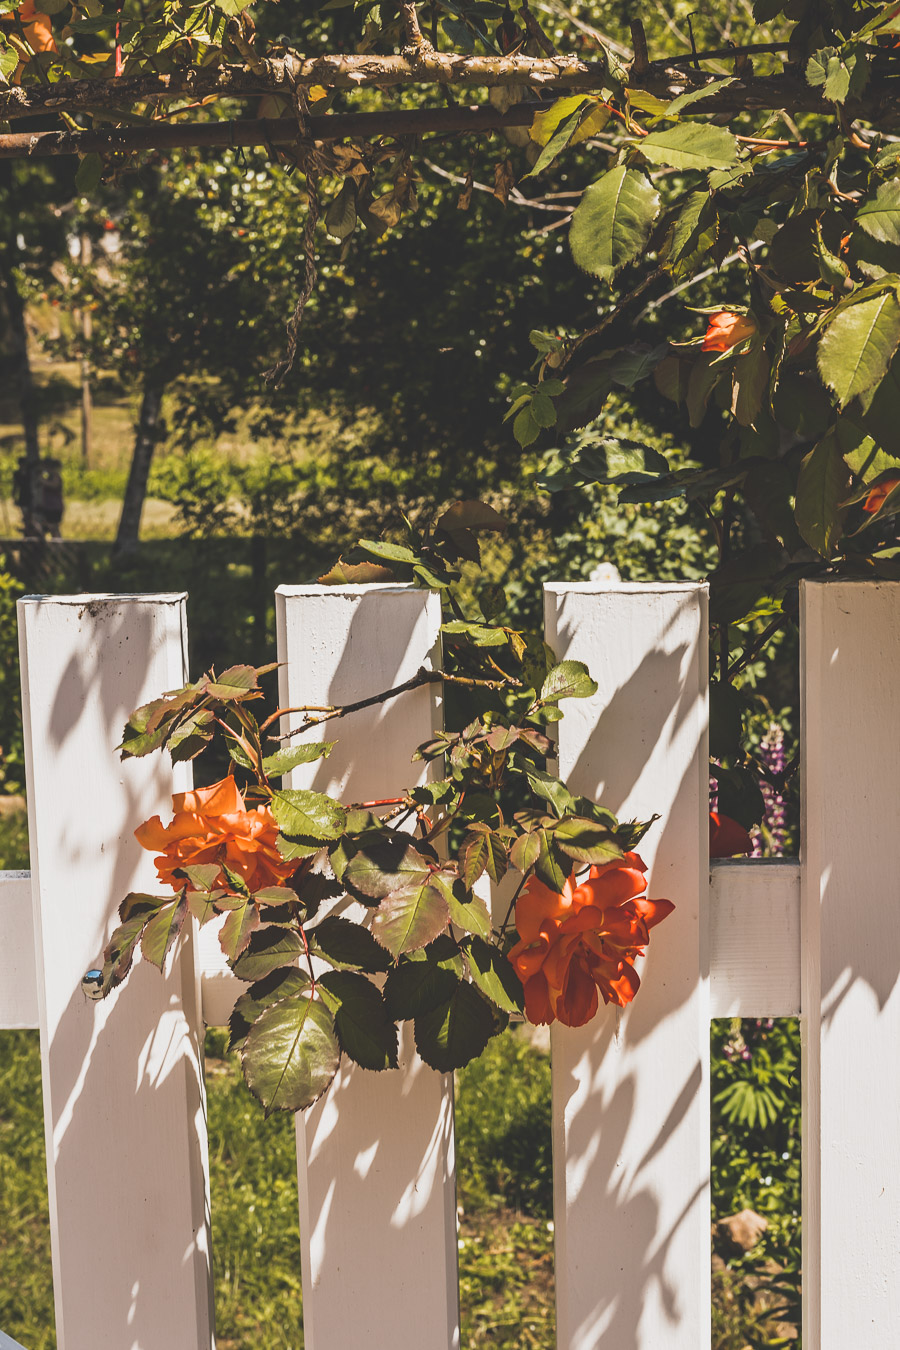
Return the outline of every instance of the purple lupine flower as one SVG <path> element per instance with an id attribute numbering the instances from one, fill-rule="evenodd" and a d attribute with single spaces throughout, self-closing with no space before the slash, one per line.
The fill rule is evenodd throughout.
<path id="1" fill-rule="evenodd" d="M 762 830 L 755 826 L 750 832 L 754 843 L 753 857 L 771 856 L 779 857 L 784 855 L 786 843 L 785 816 L 785 806 L 783 797 L 766 779 L 762 779 L 760 785 L 765 805 L 765 814 Z M 785 769 L 784 730 L 777 723 L 771 723 L 760 744 L 760 757 L 771 774 L 780 775 Z M 766 848 L 766 835 L 769 844 Z"/>

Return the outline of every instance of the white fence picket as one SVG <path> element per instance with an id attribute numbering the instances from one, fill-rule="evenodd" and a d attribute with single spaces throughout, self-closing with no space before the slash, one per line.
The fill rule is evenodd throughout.
<path id="1" fill-rule="evenodd" d="M 364 1342 L 368 1350 L 451 1350 L 459 1345 L 452 1078 L 439 1076 L 419 1061 L 407 1037 L 400 1072 L 377 1074 L 346 1066 L 323 1099 L 297 1120 L 305 1350 L 341 1350 Z M 357 701 L 407 681 L 432 660 L 441 622 L 440 597 L 405 586 L 281 587 L 276 595 L 282 705 L 331 705 Z M 294 771 L 291 784 L 339 793 L 346 802 L 382 799 L 423 778 L 422 766 L 409 763 L 413 749 L 431 734 L 436 709 L 433 684 L 307 733 L 307 738 L 339 741 L 329 759 Z"/>
<path id="2" fill-rule="evenodd" d="M 647 985 L 618 1022 L 611 1008 L 581 1030 L 552 1026 L 552 1048 L 558 1343 L 562 1350 L 700 1350 L 710 1342 L 708 1003 L 704 913 L 707 891 L 707 647 L 705 586 L 623 584 L 610 589 L 591 583 L 547 585 L 545 595 L 547 639 L 560 658 L 585 660 L 600 689 L 592 699 L 568 701 L 559 728 L 559 772 L 574 791 L 598 798 L 623 818 L 663 814 L 639 850 L 651 867 L 649 895 L 673 898 L 677 911 L 654 933 L 646 963 Z"/>
<path id="3" fill-rule="evenodd" d="M 709 908 L 710 1013 L 713 1018 L 736 1017 L 797 1017 L 800 1012 L 800 867 L 796 858 L 717 860 L 711 866 Z"/>
<path id="4" fill-rule="evenodd" d="M 131 708 L 182 683 L 186 674 L 184 598 L 169 596 L 29 597 L 19 603 L 20 641 L 50 1208 L 58 1350 L 204 1350 L 212 1345 L 209 1209 L 199 996 L 192 943 L 188 942 L 165 980 L 150 966 L 139 964 L 124 987 L 101 1004 L 88 1001 L 80 988 L 84 971 L 97 963 L 120 901 L 129 890 L 155 890 L 153 862 L 131 836 L 136 824 L 156 812 L 169 816 L 171 791 L 188 785 L 188 770 L 173 771 L 164 756 L 121 763 L 114 751 Z"/>
<path id="5" fill-rule="evenodd" d="M 895 1164 L 900 1148 L 900 880 L 900 699 L 900 582 L 825 582 L 802 586 L 803 795 L 802 878 L 804 1053 L 803 1188 L 803 1344 L 822 1350 L 859 1345 L 868 1350 L 893 1350 L 900 1325 L 900 1172 Z"/>

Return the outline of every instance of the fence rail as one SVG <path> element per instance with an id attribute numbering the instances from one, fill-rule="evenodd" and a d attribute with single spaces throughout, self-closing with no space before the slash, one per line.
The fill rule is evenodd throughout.
<path id="1" fill-rule="evenodd" d="M 900 1084 L 896 1048 L 900 1040 L 900 700 L 900 583 L 806 583 L 801 594 L 804 838 L 802 860 L 714 863 L 706 860 L 706 594 L 702 586 L 548 586 L 546 632 L 558 656 L 586 660 L 600 688 L 594 698 L 571 705 L 559 729 L 559 768 L 575 790 L 597 795 L 625 816 L 662 810 L 663 820 L 641 849 L 651 864 L 651 894 L 673 897 L 678 909 L 653 942 L 643 993 L 617 1024 L 611 1012 L 578 1031 L 553 1026 L 552 1046 L 558 1339 L 561 1350 L 700 1350 L 709 1343 L 709 1018 L 801 1015 L 804 1038 L 804 1337 L 809 1350 L 893 1350 L 900 1318 Z M 142 968 L 103 1005 L 84 1000 L 79 980 L 100 953 L 120 896 L 151 881 L 152 864 L 132 840 L 133 827 L 186 785 L 189 770 L 158 759 L 119 763 L 113 751 L 129 709 L 184 679 L 185 608 L 181 595 L 29 598 L 19 605 L 32 872 L 0 875 L 0 1027 L 40 1026 L 59 1350 L 211 1350 L 213 1340 L 202 1030 L 225 1020 L 238 987 L 207 930 L 186 944 L 166 979 Z M 452 1082 L 423 1068 L 409 1047 L 396 1075 L 347 1071 L 297 1127 L 306 1350 L 341 1350 L 364 1341 L 373 1350 L 452 1350 L 458 1343 Z M 276 594 L 283 697 L 292 705 L 356 699 L 398 683 L 431 658 L 441 624 L 437 598 L 407 587 L 299 587 Z M 339 745 L 327 761 L 295 771 L 294 784 L 365 796 L 410 782 L 410 752 L 441 718 L 431 686 L 338 723 Z M 83 1222 L 107 1176 L 115 1176 L 116 1209 L 86 1242 Z"/>

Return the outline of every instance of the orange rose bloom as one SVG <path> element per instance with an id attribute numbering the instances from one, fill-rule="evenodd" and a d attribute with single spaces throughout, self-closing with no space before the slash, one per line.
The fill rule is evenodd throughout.
<path id="1" fill-rule="evenodd" d="M 521 940 L 508 955 L 524 986 L 526 1019 L 535 1024 L 550 1023 L 557 1019 L 569 1027 L 586 1024 L 598 1010 L 600 997 L 621 1007 L 632 1001 L 641 983 L 632 963 L 649 942 L 649 930 L 675 909 L 670 901 L 644 898 L 646 866 L 636 853 L 628 853 L 620 860 L 601 866 L 592 866 L 587 879 L 579 885 L 572 874 L 560 895 L 532 876 L 516 903 L 516 926 Z"/>
<path id="2" fill-rule="evenodd" d="M 880 511 L 889 494 L 900 485 L 900 475 L 886 478 L 874 486 L 867 495 L 863 504 L 864 513 L 875 514 Z"/>
<path id="3" fill-rule="evenodd" d="M 212 786 L 173 796 L 173 818 L 169 827 L 164 827 L 159 816 L 155 816 L 135 830 L 135 836 L 144 848 L 160 853 L 154 860 L 161 883 L 179 891 L 185 880 L 176 876 L 176 870 L 196 864 L 213 863 L 223 864 L 243 879 L 252 893 L 272 885 L 279 885 L 296 870 L 297 861 L 284 861 L 276 848 L 278 828 L 268 807 L 246 808 L 241 794 L 233 778 L 229 776 Z M 216 884 L 228 889 L 227 879 L 222 872 Z"/>
<path id="4" fill-rule="evenodd" d="M 710 831 L 709 854 L 711 858 L 724 858 L 752 852 L 753 843 L 748 831 L 733 819 L 718 813 L 710 812 Z"/>
<path id="5" fill-rule="evenodd" d="M 720 311 L 711 317 L 702 345 L 701 351 L 724 352 L 750 337 L 758 330 L 754 320 L 748 316 L 744 316 L 728 311 Z"/>

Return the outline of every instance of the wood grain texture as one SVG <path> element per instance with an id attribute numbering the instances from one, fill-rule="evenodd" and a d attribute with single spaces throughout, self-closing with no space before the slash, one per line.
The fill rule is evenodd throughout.
<path id="1" fill-rule="evenodd" d="M 573 790 L 597 798 L 625 819 L 663 814 L 639 850 L 651 867 L 649 895 L 671 897 L 678 909 L 654 934 L 642 974 L 646 983 L 619 1022 L 610 1008 L 583 1029 L 552 1026 L 552 1047 L 558 1343 L 562 1350 L 697 1350 L 710 1344 L 708 1004 L 707 962 L 701 909 L 708 883 L 706 589 L 695 585 L 620 585 L 610 589 L 586 582 L 545 587 L 546 638 L 559 657 L 585 661 L 600 689 L 590 700 L 568 700 L 559 730 L 559 770 Z"/>
<path id="2" fill-rule="evenodd" d="M 0 932 L 4 936 L 0 948 L 0 1030 L 39 1027 L 39 1017 L 34 942 L 34 923 L 32 909 L 31 878 L 29 871 L 0 871 Z"/>
<path id="3" fill-rule="evenodd" d="M 459 1346 L 452 1077 L 438 1075 L 419 1060 L 406 1036 L 400 1071 L 374 1074 L 345 1063 L 325 1097 L 297 1120 L 305 1350 L 339 1350 L 361 1343 L 360 1309 L 364 1309 L 366 1350 L 453 1350 Z M 364 698 L 410 679 L 423 664 L 430 665 L 441 625 L 440 598 L 409 586 L 371 586 L 279 588 L 276 607 L 282 705 L 339 704 Z M 409 762 L 416 746 L 430 736 L 438 715 L 433 684 L 307 733 L 309 739 L 339 739 L 329 759 L 293 771 L 292 785 L 337 793 L 347 802 L 384 798 L 423 778 L 423 765 Z"/>
<path id="4" fill-rule="evenodd" d="M 711 864 L 709 905 L 710 1017 L 797 1017 L 800 1012 L 800 868 L 797 859 L 720 860 Z"/>
<path id="5" fill-rule="evenodd" d="M 870 1350 L 894 1350 L 900 1325 L 900 1075 L 900 705 L 897 694 L 900 668 L 900 583 L 806 582 L 801 586 L 801 661 L 803 777 L 802 881 L 804 1051 L 803 1190 L 804 1343 L 819 1350 L 840 1350 L 855 1344 Z"/>
<path id="6" fill-rule="evenodd" d="M 85 970 L 97 964 L 121 900 L 129 890 L 157 890 L 152 858 L 132 838 L 135 826 L 155 812 L 170 816 L 172 790 L 187 787 L 189 773 L 160 756 L 122 763 L 115 752 L 127 715 L 136 706 L 185 681 L 184 601 L 180 596 L 85 596 L 24 599 L 18 603 L 45 1121 L 58 1350 L 201 1350 L 212 1345 L 209 1209 L 199 993 L 191 941 L 182 946 L 167 977 L 139 962 L 126 984 L 100 1004 L 87 1001 L 80 986 Z"/>

